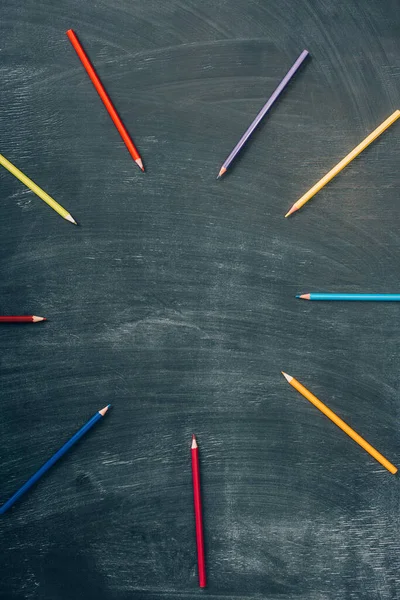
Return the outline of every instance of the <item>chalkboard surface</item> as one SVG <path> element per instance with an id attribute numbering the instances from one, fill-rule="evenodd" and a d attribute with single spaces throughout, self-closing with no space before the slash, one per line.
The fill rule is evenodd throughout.
<path id="1" fill-rule="evenodd" d="M 48 323 L 0 327 L 0 502 L 4 501 L 66 440 L 106 403 L 114 405 L 108 416 L 0 521 L 0 600 L 145 600 L 206 598 L 292 600 L 394 599 L 400 597 L 399 482 L 288 385 L 279 372 L 283 369 L 300 380 L 396 465 L 400 463 L 399 400 L 400 312 L 399 304 L 307 303 L 295 299 L 295 293 L 313 291 L 400 292 L 399 123 L 395 124 L 298 213 L 287 220 L 283 215 L 302 194 L 399 106 L 399 13 L 397 0 L 145 0 L 62 0 L 2 0 L 0 27 L 0 152 L 67 208 L 80 224 L 78 228 L 66 222 L 2 168 L 0 175 L 0 314 L 36 314 L 48 317 Z M 141 153 L 147 171 L 143 175 L 132 160 L 64 33 L 70 27 L 76 31 Z M 304 47 L 312 54 L 223 180 L 215 180 L 221 164 Z M 198 590 L 190 458 L 191 432 L 197 435 L 201 456 L 208 590 Z"/>

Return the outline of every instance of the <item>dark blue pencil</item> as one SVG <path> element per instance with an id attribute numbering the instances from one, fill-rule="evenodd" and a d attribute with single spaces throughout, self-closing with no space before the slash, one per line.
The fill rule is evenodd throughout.
<path id="1" fill-rule="evenodd" d="M 396 302 L 400 301 L 400 294 L 380 293 L 309 293 L 305 294 L 297 295 L 296 298 L 307 300 L 332 301 L 377 301 Z"/>
<path id="2" fill-rule="evenodd" d="M 31 477 L 0 509 L 0 514 L 4 514 L 13 504 L 37 482 L 75 443 L 85 435 L 107 412 L 111 405 L 109 405 L 96 413 L 71 439 L 67 442 Z"/>

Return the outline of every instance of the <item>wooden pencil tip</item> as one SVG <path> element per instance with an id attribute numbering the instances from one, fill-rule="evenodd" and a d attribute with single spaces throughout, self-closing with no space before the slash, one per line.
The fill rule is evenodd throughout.
<path id="1" fill-rule="evenodd" d="M 217 177 L 217 179 L 221 178 L 226 172 L 228 170 L 224 167 L 221 167 L 221 168 Z"/>
<path id="2" fill-rule="evenodd" d="M 112 406 L 110 404 L 108 405 L 99 411 L 99 413 L 103 416 L 107 413 L 108 409 Z"/>
<path id="3" fill-rule="evenodd" d="M 310 300 L 310 293 L 306 294 L 296 295 L 296 298 L 307 300 Z"/>
<path id="4" fill-rule="evenodd" d="M 293 377 L 282 371 L 281 372 L 282 374 L 289 383 L 292 381 Z"/>
<path id="5" fill-rule="evenodd" d="M 296 208 L 294 204 L 289 211 L 285 214 L 285 218 L 286 218 L 298 209 Z"/>
<path id="6" fill-rule="evenodd" d="M 46 318 L 38 316 L 32 316 L 32 321 L 35 322 L 39 322 L 47 320 Z"/>
<path id="7" fill-rule="evenodd" d="M 78 225 L 78 224 L 72 216 L 72 215 L 68 213 L 65 217 L 65 219 L 69 221 L 70 222 L 71 222 L 76 225 Z"/>
<path id="8" fill-rule="evenodd" d="M 194 449 L 198 447 L 195 435 L 193 433 L 192 438 L 192 443 L 191 448 Z"/>
<path id="9" fill-rule="evenodd" d="M 142 160 L 143 159 L 139 158 L 135 160 L 136 163 L 143 172 L 145 171 Z"/>

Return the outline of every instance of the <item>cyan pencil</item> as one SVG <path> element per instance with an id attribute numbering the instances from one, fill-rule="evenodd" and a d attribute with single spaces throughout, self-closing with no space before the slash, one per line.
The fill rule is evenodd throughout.
<path id="1" fill-rule="evenodd" d="M 400 294 L 379 293 L 373 294 L 375 293 L 309 293 L 305 294 L 297 295 L 296 298 L 307 300 L 320 301 L 364 301 L 393 302 L 400 301 Z"/>

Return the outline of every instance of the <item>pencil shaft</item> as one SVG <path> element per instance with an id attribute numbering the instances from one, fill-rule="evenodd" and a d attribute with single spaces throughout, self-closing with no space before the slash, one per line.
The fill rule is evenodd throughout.
<path id="1" fill-rule="evenodd" d="M 294 388 L 308 400 L 357 443 L 383 466 L 393 474 L 395 474 L 398 469 L 356 432 L 314 395 L 297 380 L 293 378 L 289 382 Z"/>
<path id="2" fill-rule="evenodd" d="M 73 30 L 69 29 L 66 33 L 85 69 L 112 120 L 132 157 L 139 165 L 142 164 L 139 153 L 122 121 L 117 112 L 97 74 L 92 64 Z"/>
<path id="3" fill-rule="evenodd" d="M 298 69 L 305 59 L 310 53 L 305 49 L 300 55 L 266 103 L 257 115 L 254 120 L 236 145 L 221 167 L 227 169 L 240 150 L 252 134 L 263 118 L 267 113 Z"/>
<path id="4" fill-rule="evenodd" d="M 198 567 L 199 587 L 206 587 L 205 555 L 204 550 L 204 537 L 203 533 L 202 510 L 201 496 L 200 477 L 200 472 L 198 452 L 198 447 L 191 449 L 192 457 L 192 470 L 193 482 L 194 504 L 196 531 L 196 539 L 198 563 Z"/>
<path id="5" fill-rule="evenodd" d="M 23 173 L 14 165 L 1 154 L 0 155 L 0 164 L 4 167 L 38 196 L 52 208 L 61 216 L 67 220 L 71 221 L 71 216 L 69 212 L 65 209 L 48 194 Z"/>
<path id="6" fill-rule="evenodd" d="M 400 301 L 400 294 L 382 294 L 344 293 L 310 293 L 310 300 L 329 301 L 385 301 L 387 302 Z"/>
<path id="7" fill-rule="evenodd" d="M 53 455 L 37 472 L 32 475 L 24 485 L 16 491 L 7 502 L 0 507 L 0 514 L 4 514 L 11 506 L 35 484 L 78 440 L 79 440 L 101 419 L 103 415 L 97 412 L 82 428 Z"/>
<path id="8" fill-rule="evenodd" d="M 397 110 L 389 117 L 370 134 L 357 146 L 335 166 L 320 180 L 294 204 L 290 212 L 294 210 L 298 210 L 330 181 L 355 158 L 400 117 L 400 110 Z"/>
<path id="9" fill-rule="evenodd" d="M 0 322 L 34 322 L 34 317 L 32 316 L 0 316 Z"/>

